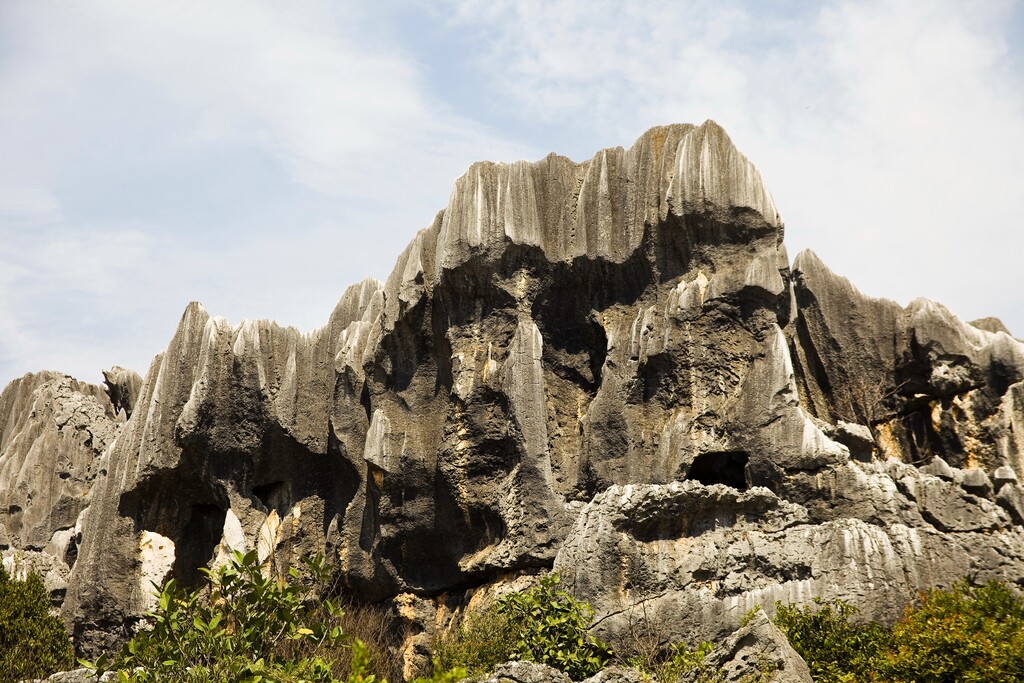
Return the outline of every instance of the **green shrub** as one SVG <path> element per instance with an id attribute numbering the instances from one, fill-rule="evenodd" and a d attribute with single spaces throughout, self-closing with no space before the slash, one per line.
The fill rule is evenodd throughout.
<path id="1" fill-rule="evenodd" d="M 370 651 L 362 641 L 352 638 L 340 627 L 341 611 L 331 599 L 317 600 L 316 587 L 324 585 L 328 570 L 321 558 L 306 561 L 306 577 L 293 568 L 287 577 L 265 577 L 261 571 L 255 550 L 246 554 L 235 553 L 228 565 L 208 573 L 208 588 L 189 592 L 179 589 L 172 578 L 160 592 L 158 609 L 151 613 L 152 629 L 140 631 L 126 644 L 114 661 L 119 681 L 211 683 L 230 681 L 241 683 L 335 683 L 333 659 L 346 654 L 349 683 L 372 683 Z M 105 656 L 90 666 L 100 673 L 107 667 Z"/>
<path id="2" fill-rule="evenodd" d="M 890 637 L 885 628 L 876 623 L 852 624 L 849 619 L 857 613 L 856 607 L 839 600 L 829 602 L 816 598 L 813 605 L 801 607 L 787 606 L 776 602 L 775 623 L 786 635 L 793 648 L 804 658 L 816 683 L 851 683 L 875 680 L 874 676 Z"/>
<path id="3" fill-rule="evenodd" d="M 434 662 L 434 671 L 441 672 L 462 668 L 468 676 L 481 677 L 490 672 L 499 664 L 515 658 L 515 642 L 517 637 L 509 615 L 498 610 L 497 604 L 492 604 L 486 608 L 467 613 L 460 624 L 436 638 L 433 646 Z"/>
<path id="4" fill-rule="evenodd" d="M 841 601 L 825 602 L 817 599 L 814 606 L 796 607 L 777 604 L 776 623 L 786 634 L 793 647 L 806 661 L 816 683 L 875 681 L 889 683 L 1017 683 L 1024 681 L 1024 600 L 999 581 L 977 586 L 963 580 L 948 590 L 936 589 L 922 593 L 917 604 L 908 606 L 903 617 L 890 631 L 875 623 L 856 625 L 849 623 L 857 609 Z"/>
<path id="5" fill-rule="evenodd" d="M 457 683 L 467 678 L 470 674 L 466 669 L 457 666 L 452 668 L 442 668 L 436 658 L 433 662 L 434 671 L 430 677 L 418 677 L 414 679 L 412 683 Z"/>
<path id="6" fill-rule="evenodd" d="M 510 594 L 497 601 L 497 611 L 509 617 L 511 627 L 516 635 L 513 651 L 517 658 L 548 665 L 563 671 L 574 680 L 582 680 L 600 671 L 611 658 L 613 653 L 609 647 L 589 634 L 588 630 L 592 623 L 593 613 L 591 607 L 558 588 L 559 577 L 556 573 L 541 577 L 539 584 L 527 591 Z"/>
<path id="7" fill-rule="evenodd" d="M 713 645 L 708 642 L 703 642 L 693 649 L 684 643 L 670 645 L 665 656 L 652 667 L 636 661 L 627 662 L 655 679 L 659 683 L 676 683 L 683 679 L 697 683 L 719 683 L 724 680 L 724 673 L 710 666 L 706 660 L 708 656 L 713 650 Z"/>
<path id="8" fill-rule="evenodd" d="M 541 578 L 538 585 L 528 590 L 504 596 L 486 609 L 467 615 L 461 625 L 435 640 L 436 667 L 442 670 L 458 667 L 465 669 L 471 675 L 480 675 L 488 672 L 502 662 L 519 659 L 548 665 L 561 670 L 575 680 L 581 680 L 597 672 L 609 662 L 612 656 L 611 649 L 588 633 L 593 617 L 592 608 L 557 587 L 560 579 L 556 573 Z"/>
<path id="9" fill-rule="evenodd" d="M 1024 601 L 1007 587 L 997 582 L 974 586 L 964 580 L 948 590 L 934 590 L 922 593 L 919 606 L 908 608 L 903 618 L 895 625 L 892 635 L 892 645 L 883 663 L 882 672 L 884 679 L 893 683 L 976 683 L 1007 683 L 1024 681 Z"/>
<path id="10" fill-rule="evenodd" d="M 0 564 L 0 683 L 11 683 L 27 679 L 44 678 L 53 673 L 71 668 L 74 661 L 71 643 L 62 621 L 49 613 L 50 600 L 41 578 L 36 572 L 30 572 L 25 581 L 13 580 Z"/>

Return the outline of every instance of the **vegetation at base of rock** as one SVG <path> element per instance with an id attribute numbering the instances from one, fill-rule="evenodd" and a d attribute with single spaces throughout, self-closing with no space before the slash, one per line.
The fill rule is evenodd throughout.
<path id="1" fill-rule="evenodd" d="M 592 624 L 593 612 L 590 606 L 558 588 L 559 578 L 557 574 L 542 576 L 537 585 L 527 590 L 504 596 L 485 609 L 468 615 L 458 627 L 438 638 L 435 644 L 437 666 L 442 670 L 457 667 L 464 668 L 471 676 L 490 672 L 496 665 L 509 660 L 523 660 L 544 664 L 563 671 L 574 680 L 581 680 L 598 672 L 612 660 L 613 653 L 610 647 L 591 635 L 588 630 Z"/>
<path id="2" fill-rule="evenodd" d="M 402 679 L 394 653 L 398 640 L 387 643 L 388 621 L 383 612 L 363 612 L 361 630 L 375 632 L 373 648 L 344 628 L 343 611 L 326 593 L 328 569 L 321 558 L 306 561 L 304 573 L 291 569 L 286 577 L 265 576 L 254 553 L 235 554 L 226 565 L 208 573 L 209 585 L 193 592 L 182 591 L 173 580 L 163 586 L 150 628 L 139 632 L 110 663 L 105 657 L 90 665 L 98 674 L 115 669 L 119 681 L 210 683 L 227 680 L 249 683 L 386 683 L 385 668 L 394 681 Z M 1010 683 L 1024 681 L 1024 600 L 1019 593 L 999 581 L 980 585 L 962 581 L 950 588 L 923 592 L 892 628 L 857 620 L 858 609 L 840 600 L 816 600 L 809 606 L 776 605 L 775 623 L 807 663 L 815 683 Z M 534 587 L 500 597 L 484 609 L 469 612 L 457 626 L 438 636 L 434 644 L 433 674 L 413 683 L 453 683 L 468 677 L 482 678 L 507 660 L 525 660 L 559 669 L 578 682 L 613 664 L 630 666 L 657 683 L 721 683 L 727 676 L 713 661 L 714 645 L 705 642 L 693 647 L 667 639 L 667 630 L 643 616 L 614 648 L 590 634 L 594 615 L 591 607 L 560 588 L 557 573 L 541 577 Z M 35 612 L 52 620 L 45 633 L 61 635 L 66 659 L 43 668 L 21 670 L 5 665 L 3 682 L 44 675 L 70 665 L 70 648 L 61 624 L 47 613 L 47 596 L 37 575 L 24 584 L 10 581 L 0 569 L 0 597 L 16 583 L 22 600 L 0 599 L 0 626 L 26 618 L 14 612 L 30 593 Z M 767 660 L 740 679 L 745 683 L 765 683 L 774 679 L 777 663 Z M 20 663 L 42 664 L 41 650 L 8 645 L 3 639 L 4 652 L 20 652 Z M 20 631 L 0 629 L 0 639 Z"/>
<path id="3" fill-rule="evenodd" d="M 884 663 L 884 674 L 895 683 L 938 683 L 948 681 L 963 683 L 1006 683 L 1024 681 L 1024 601 L 1019 594 L 998 582 L 976 585 L 963 581 L 947 591 L 937 590 L 922 593 L 919 605 L 908 609 L 904 617 L 894 626 L 891 644 Z"/>
<path id="4" fill-rule="evenodd" d="M 694 683 L 720 683 L 725 680 L 723 673 L 709 665 L 706 661 L 714 646 L 708 642 L 702 642 L 697 647 L 692 649 L 685 643 L 675 644 L 659 650 L 659 654 L 652 659 L 640 658 L 635 656 L 627 658 L 626 662 L 659 683 L 676 683 L 682 679 Z"/>
<path id="5" fill-rule="evenodd" d="M 592 676 L 613 663 L 638 669 L 646 678 L 663 683 L 718 683 L 725 680 L 723 672 L 712 664 L 709 658 L 714 646 L 706 641 L 692 648 L 686 643 L 666 642 L 662 628 L 645 616 L 637 621 L 631 635 L 614 648 L 589 633 L 594 620 L 591 607 L 558 587 L 560 579 L 555 572 L 541 578 L 534 588 L 504 596 L 484 609 L 469 612 L 458 626 L 438 637 L 434 644 L 434 670 L 444 672 L 455 668 L 464 670 L 464 675 L 480 678 L 488 674 L 498 665 L 511 660 L 524 660 L 547 665 L 560 670 L 576 681 Z M 743 683 L 763 683 L 769 680 L 774 667 L 767 665 L 742 679 Z"/>
<path id="6" fill-rule="evenodd" d="M 40 576 L 34 572 L 30 572 L 24 581 L 14 580 L 0 564 L 0 683 L 12 683 L 28 679 L 43 678 L 53 673 L 70 668 L 74 660 L 71 642 L 60 619 L 50 614 L 50 598 Z"/>
<path id="7" fill-rule="evenodd" d="M 775 623 L 786 635 L 793 648 L 805 659 L 815 683 L 850 683 L 873 680 L 881 656 L 889 642 L 890 634 L 882 625 L 872 622 L 861 624 L 851 623 L 850 619 L 858 612 L 857 608 L 840 600 L 826 601 L 816 598 L 813 604 L 801 607 L 776 604 Z"/>
<path id="8" fill-rule="evenodd" d="M 593 620 L 593 611 L 589 604 L 580 601 L 558 587 L 559 577 L 556 573 L 541 577 L 538 585 L 526 591 L 513 593 L 498 600 L 496 607 L 499 613 L 507 615 L 514 634 L 513 651 L 516 658 L 548 665 L 563 671 L 574 680 L 581 680 L 598 672 L 611 660 L 613 654 L 610 648 L 588 632 Z"/>
<path id="9" fill-rule="evenodd" d="M 514 658 L 513 647 L 514 633 L 509 616 L 498 611 L 496 605 L 492 604 L 486 608 L 466 614 L 460 624 L 441 634 L 436 638 L 433 647 L 434 658 L 433 667 L 435 671 L 443 671 L 456 668 L 463 668 L 469 676 L 478 677 L 489 673 L 496 665 Z"/>
<path id="10" fill-rule="evenodd" d="M 629 627 L 614 643 L 616 659 L 620 663 L 638 670 L 648 678 L 661 683 L 676 683 L 682 679 L 690 683 L 717 683 L 723 679 L 723 674 L 707 660 L 714 648 L 710 642 L 702 642 L 692 649 L 687 643 L 670 643 L 669 629 L 662 621 L 648 614 L 644 606 L 639 604 L 636 614 L 630 612 Z"/>
<path id="11" fill-rule="evenodd" d="M 339 623 L 343 615 L 336 602 L 320 594 L 320 589 L 327 584 L 328 568 L 321 558 L 305 561 L 305 573 L 292 568 L 286 577 L 264 576 L 255 551 L 234 554 L 227 564 L 207 573 L 209 585 L 202 589 L 184 592 L 172 578 L 160 591 L 158 608 L 149 614 L 152 628 L 138 632 L 114 659 L 112 669 L 117 671 L 119 681 L 213 683 L 221 681 L 295 683 L 336 683 L 340 663 L 347 664 L 346 683 L 375 683 L 374 664 L 367 644 L 345 632 Z M 101 674 L 108 669 L 106 656 L 86 665 Z"/>
<path id="12" fill-rule="evenodd" d="M 994 582 L 978 585 L 963 580 L 948 590 L 936 589 L 920 593 L 918 602 L 907 607 L 903 617 L 890 630 L 874 623 L 855 624 L 850 622 L 858 610 L 844 602 L 816 600 L 814 606 L 796 607 L 777 605 L 776 623 L 786 634 L 794 648 L 806 661 L 816 683 L 859 683 L 865 681 L 883 683 L 1010 683 L 1024 681 L 1024 599 L 1005 584 Z"/>

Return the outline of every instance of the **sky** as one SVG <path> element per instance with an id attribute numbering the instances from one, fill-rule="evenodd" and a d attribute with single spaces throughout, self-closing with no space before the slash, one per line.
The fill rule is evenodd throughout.
<path id="1" fill-rule="evenodd" d="M 867 294 L 906 303 L 920 295 L 940 301 L 965 320 L 997 315 L 1018 338 L 1024 335 L 1024 0 L 924 0 L 746 1 L 472 0 L 351 2 L 240 0 L 88 1 L 0 0 L 0 386 L 29 371 L 52 369 L 99 383 L 102 369 L 118 364 L 145 374 L 154 355 L 165 349 L 189 300 L 229 319 L 267 318 L 308 331 L 323 325 L 345 287 L 370 275 L 384 280 L 401 250 L 446 205 L 453 182 L 474 160 L 537 160 L 553 150 L 582 162 L 604 147 L 627 146 L 654 124 L 716 120 L 761 171 L 783 217 L 790 258 L 808 247 Z"/>

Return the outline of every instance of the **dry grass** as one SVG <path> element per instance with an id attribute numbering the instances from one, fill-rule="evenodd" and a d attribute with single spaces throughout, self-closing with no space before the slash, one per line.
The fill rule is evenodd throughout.
<path id="1" fill-rule="evenodd" d="M 341 602 L 343 613 L 339 616 L 332 615 L 323 607 L 314 604 L 309 623 L 321 623 L 329 629 L 339 626 L 350 638 L 344 639 L 344 644 L 311 652 L 304 651 L 300 646 L 299 651 L 289 652 L 289 656 L 297 658 L 315 655 L 331 663 L 333 677 L 345 681 L 351 672 L 352 656 L 351 644 L 355 638 L 365 643 L 369 660 L 369 671 L 376 675 L 378 681 L 382 678 L 391 683 L 401 683 L 403 679 L 403 666 L 401 650 L 405 635 L 404 626 L 386 605 L 365 605 L 348 602 Z"/>

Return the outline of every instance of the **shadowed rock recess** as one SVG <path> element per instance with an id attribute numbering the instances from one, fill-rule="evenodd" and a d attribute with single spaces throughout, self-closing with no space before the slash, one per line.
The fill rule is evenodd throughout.
<path id="1" fill-rule="evenodd" d="M 260 557 L 279 571 L 305 553 L 325 552 L 354 596 L 367 601 L 393 601 L 424 637 L 474 593 L 553 566 L 593 606 L 603 635 L 621 633 L 640 613 L 660 621 L 670 638 L 726 638 L 753 606 L 840 596 L 875 618 L 891 619 L 916 590 L 968 576 L 1024 583 L 1024 397 L 1024 346 L 992 318 L 967 325 L 939 304 L 919 299 L 906 307 L 864 296 L 806 251 L 791 265 L 783 243 L 783 224 L 760 174 L 715 123 L 651 128 L 630 149 L 608 148 L 582 164 L 553 154 L 535 163 L 475 163 L 456 183 L 447 207 L 405 248 L 386 284 L 369 279 L 346 290 L 325 327 L 307 334 L 264 321 L 232 325 L 193 302 L 142 382 L 119 367 L 107 373 L 108 392 L 53 374 L 30 375 L 9 385 L 0 399 L 0 540 L 8 562 L 39 555 L 69 576 L 56 594 L 82 653 L 95 654 L 124 638 L 152 601 L 152 584 L 172 576 L 189 585 L 202 581 L 196 568 L 220 561 L 233 549 L 259 548 Z M 421 656 L 415 636 L 406 655 Z"/>

